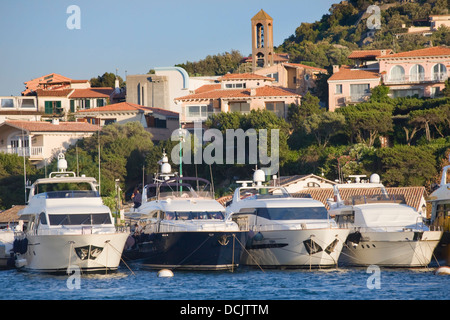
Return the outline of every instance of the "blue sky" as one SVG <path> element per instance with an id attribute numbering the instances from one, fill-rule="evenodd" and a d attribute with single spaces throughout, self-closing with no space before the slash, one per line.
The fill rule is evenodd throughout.
<path id="1" fill-rule="evenodd" d="M 301 22 L 314 22 L 327 13 L 332 3 L 339 3 L 335 0 L 281 0 L 275 1 L 257 0 L 167 0 L 163 1 L 149 0 L 111 1 L 101 0 L 0 0 L 0 96 L 19 95 L 24 88 L 23 82 L 53 72 L 75 79 L 89 79 L 107 72 L 115 72 L 118 68 L 118 74 L 125 79 L 125 74 L 142 74 L 155 67 L 165 67 L 188 61 L 199 61 L 207 56 L 234 50 L 240 51 L 244 56 L 251 53 L 251 33 L 250 20 L 261 8 L 274 19 L 274 42 L 276 46 L 281 44 L 286 38 L 293 34 Z M 81 9 L 80 20 L 81 29 L 67 29 L 66 22 L 71 15 L 66 9 L 71 5 L 76 5 Z"/>

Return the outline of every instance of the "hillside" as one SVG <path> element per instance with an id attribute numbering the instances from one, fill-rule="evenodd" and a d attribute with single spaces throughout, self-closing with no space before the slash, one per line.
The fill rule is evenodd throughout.
<path id="1" fill-rule="evenodd" d="M 319 67 L 327 67 L 334 64 L 348 64 L 347 56 L 354 49 L 373 49 L 390 48 L 397 52 L 419 49 L 431 45 L 450 45 L 450 32 L 449 28 L 443 28 L 429 36 L 425 36 L 417 34 L 405 34 L 409 26 L 428 20 L 429 15 L 446 14 L 450 11 L 450 2 L 446 0 L 387 1 L 372 1 L 350 0 L 331 5 L 328 14 L 324 14 L 320 20 L 313 23 L 302 23 L 275 51 L 289 53 L 291 62 L 310 62 Z M 371 29 L 367 26 L 373 25 L 375 11 L 367 10 L 370 5 L 377 5 L 380 9 L 380 29 Z"/>
<path id="2" fill-rule="evenodd" d="M 302 22 L 296 29 L 292 35 L 288 36 L 280 46 L 276 47 L 274 51 L 289 53 L 291 63 L 300 63 L 329 69 L 334 64 L 346 64 L 350 63 L 347 57 L 354 50 L 365 48 L 370 49 L 390 48 L 397 52 L 412 50 L 431 45 L 450 45 L 450 29 L 443 28 L 430 36 L 425 36 L 414 34 L 405 34 L 409 26 L 428 20 L 429 15 L 436 14 L 447 14 L 450 10 L 450 0 L 369 1 L 357 0 L 349 0 L 334 4 L 330 7 L 329 12 L 324 14 L 320 20 L 313 23 Z M 243 71 L 239 67 L 244 56 L 236 50 L 209 56 L 197 62 L 188 61 L 175 65 L 182 67 L 192 76 L 211 76 Z M 372 5 L 377 5 L 380 9 L 380 19 L 381 29 L 377 30 L 369 29 L 366 21 L 373 24 L 373 12 L 367 9 Z"/>

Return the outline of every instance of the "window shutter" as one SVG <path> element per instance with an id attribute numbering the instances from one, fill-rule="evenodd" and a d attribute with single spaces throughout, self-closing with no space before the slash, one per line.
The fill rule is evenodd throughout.
<path id="1" fill-rule="evenodd" d="M 48 114 L 52 114 L 53 112 L 52 101 L 45 101 L 45 113 Z"/>

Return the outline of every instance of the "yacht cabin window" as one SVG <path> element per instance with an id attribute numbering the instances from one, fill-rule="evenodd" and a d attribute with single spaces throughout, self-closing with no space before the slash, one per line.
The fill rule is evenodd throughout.
<path id="1" fill-rule="evenodd" d="M 164 217 L 165 220 L 205 220 L 210 219 L 217 220 L 221 220 L 225 219 L 223 213 L 219 211 L 215 212 L 202 212 L 188 211 L 180 212 L 170 211 L 166 211 Z"/>
<path id="2" fill-rule="evenodd" d="M 109 213 L 96 213 L 94 214 L 49 214 L 49 219 L 50 225 L 91 225 L 108 224 L 112 224 Z"/>
<path id="3" fill-rule="evenodd" d="M 40 224 L 45 225 L 47 225 L 47 221 L 46 216 L 44 212 L 41 212 L 39 216 L 39 218 Z"/>
<path id="4" fill-rule="evenodd" d="M 316 219 L 328 219 L 328 213 L 325 207 L 285 207 L 287 208 L 281 207 L 283 208 L 257 208 L 254 212 L 257 216 L 271 220 L 293 220 Z"/>

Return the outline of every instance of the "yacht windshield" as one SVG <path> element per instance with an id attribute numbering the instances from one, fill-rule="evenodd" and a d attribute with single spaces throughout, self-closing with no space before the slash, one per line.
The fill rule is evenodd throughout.
<path id="1" fill-rule="evenodd" d="M 240 191 L 240 199 L 249 199 L 247 200 L 256 199 L 262 199 L 285 198 L 290 197 L 290 195 L 284 188 L 264 187 L 260 187 L 258 188 L 241 188 Z"/>
<path id="2" fill-rule="evenodd" d="M 111 221 L 109 213 L 97 213 L 95 214 L 49 214 L 49 219 L 50 225 L 88 225 L 107 224 L 111 224 Z"/>
<path id="3" fill-rule="evenodd" d="M 314 219 L 327 219 L 328 217 L 327 211 L 325 207 L 297 207 L 293 208 L 257 208 L 256 211 L 257 216 L 265 218 L 271 220 L 291 220 Z"/>
<path id="4" fill-rule="evenodd" d="M 222 220 L 224 219 L 224 217 L 223 213 L 219 211 L 215 212 L 201 212 L 191 211 L 181 212 L 167 211 L 169 212 L 165 212 L 164 220 L 169 220 Z"/>

